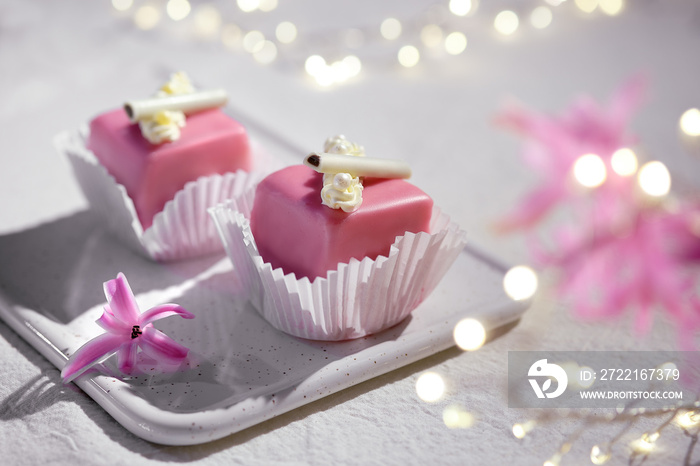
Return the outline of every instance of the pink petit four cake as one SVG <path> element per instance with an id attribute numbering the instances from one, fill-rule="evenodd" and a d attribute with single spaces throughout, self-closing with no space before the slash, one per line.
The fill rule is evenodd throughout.
<path id="1" fill-rule="evenodd" d="M 218 109 L 209 107 L 210 102 L 187 107 L 182 98 L 198 98 L 205 93 L 195 93 L 185 75 L 179 72 L 162 88 L 157 97 L 146 102 L 159 107 L 147 109 L 134 119 L 134 110 L 128 104 L 126 108 L 110 111 L 95 118 L 90 122 L 87 146 L 118 183 L 124 186 L 133 203 L 144 230 L 151 226 L 154 216 L 188 183 L 204 176 L 234 172 L 238 170 L 250 171 L 252 167 L 251 151 L 245 128 Z M 224 97 L 218 104 L 226 102 Z"/>
<path id="2" fill-rule="evenodd" d="M 139 126 L 131 123 L 125 111 L 118 109 L 98 116 L 90 122 L 90 131 L 87 146 L 118 183 L 123 185 L 133 202 L 144 230 L 151 225 L 154 217 L 187 183 L 203 176 L 233 172 L 239 169 L 250 171 L 252 167 L 248 137 L 243 126 L 217 109 L 204 111 L 188 116 L 180 138 L 174 141 L 154 144 L 142 136 Z"/>
<path id="3" fill-rule="evenodd" d="M 363 181 L 362 206 L 352 213 L 322 205 L 319 195 L 323 186 L 323 175 L 304 165 L 296 165 L 280 170 L 263 179 L 257 187 L 250 223 L 251 229 L 261 256 L 275 268 L 280 267 L 287 273 L 295 273 L 297 278 L 307 277 L 312 280 L 317 277 L 325 277 L 328 271 L 335 269 L 339 263 L 347 263 L 352 257 L 361 261 L 365 256 L 374 259 L 380 255 L 387 256 L 396 237 L 407 233 L 429 232 L 429 228 L 433 205 L 432 199 L 420 189 L 403 180 L 368 178 Z"/>
<path id="4" fill-rule="evenodd" d="M 403 180 L 410 176 L 410 169 L 404 162 L 365 157 L 363 148 L 340 136 L 327 140 L 323 153 L 313 153 L 304 158 L 304 164 L 288 167 L 268 175 L 254 189 L 253 207 L 249 219 L 223 203 L 210 210 L 234 266 L 236 289 L 243 290 L 255 309 L 275 328 L 301 338 L 336 341 L 357 338 L 384 330 L 402 321 L 430 294 L 466 243 L 465 233 L 434 205 L 432 199 L 420 189 Z"/>

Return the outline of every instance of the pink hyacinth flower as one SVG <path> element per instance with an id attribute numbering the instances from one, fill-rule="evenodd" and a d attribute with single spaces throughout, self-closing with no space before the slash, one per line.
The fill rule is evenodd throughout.
<path id="1" fill-rule="evenodd" d="M 690 230 L 686 211 L 670 212 L 663 210 L 647 210 L 639 213 L 633 225 L 625 231 L 605 230 L 598 229 L 595 233 L 581 231 L 577 239 L 571 236 L 565 241 L 559 243 L 559 256 L 551 258 L 551 263 L 559 268 L 562 273 L 558 291 L 569 298 L 577 315 L 586 318 L 609 318 L 621 315 L 625 310 L 634 309 L 636 330 L 641 333 L 648 332 L 652 324 L 652 308 L 657 307 L 665 310 L 678 325 L 680 342 L 687 341 L 700 324 L 697 301 L 693 296 L 694 270 L 687 265 L 697 250 L 698 239 Z"/>
<path id="2" fill-rule="evenodd" d="M 104 289 L 107 300 L 102 316 L 96 321 L 107 332 L 89 341 L 72 354 L 61 372 L 64 383 L 69 383 L 93 365 L 116 353 L 118 358 L 118 368 L 127 375 L 133 372 L 139 347 L 147 355 L 157 360 L 170 364 L 181 363 L 186 357 L 189 350 L 155 328 L 152 323 L 159 319 L 173 315 L 177 315 L 190 320 L 195 316 L 176 304 L 163 304 L 141 313 L 125 276 L 120 272 L 116 279 L 104 282 Z"/>
<path id="3" fill-rule="evenodd" d="M 577 198 L 580 193 L 570 182 L 570 174 L 575 163 L 582 155 L 591 153 L 600 156 L 611 174 L 610 159 L 615 151 L 633 144 L 636 140 L 627 130 L 629 120 L 641 102 L 645 87 L 644 79 L 637 77 L 625 83 L 613 96 L 606 107 L 587 97 L 577 99 L 562 116 L 551 116 L 517 107 L 510 108 L 496 118 L 496 123 L 522 135 L 526 141 L 523 156 L 527 164 L 543 178 L 540 185 L 524 197 L 514 210 L 497 224 L 497 228 L 502 231 L 531 228 L 545 217 L 553 208 L 562 203 Z M 632 202 L 628 197 L 619 195 L 629 191 L 630 178 L 610 177 L 607 182 L 596 190 L 594 196 L 600 198 L 598 215 L 608 218 L 613 217 Z"/>

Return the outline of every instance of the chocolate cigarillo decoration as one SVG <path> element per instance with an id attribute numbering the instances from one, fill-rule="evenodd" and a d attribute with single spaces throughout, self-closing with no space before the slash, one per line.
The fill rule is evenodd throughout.
<path id="1" fill-rule="evenodd" d="M 180 111 L 186 114 L 194 113 L 202 110 L 224 106 L 228 100 L 227 92 L 223 89 L 213 89 L 215 90 L 202 91 L 183 94 L 170 95 L 163 97 L 157 97 L 146 99 L 129 101 L 124 104 L 124 109 L 132 123 L 151 118 L 160 112 L 173 111 Z"/>
<path id="2" fill-rule="evenodd" d="M 394 178 L 403 179 L 410 178 L 411 174 L 411 169 L 405 162 L 397 160 L 364 157 L 360 157 L 349 155 L 326 153 L 311 153 L 304 160 L 305 165 L 320 173 L 329 174 L 347 173 L 354 177 Z"/>

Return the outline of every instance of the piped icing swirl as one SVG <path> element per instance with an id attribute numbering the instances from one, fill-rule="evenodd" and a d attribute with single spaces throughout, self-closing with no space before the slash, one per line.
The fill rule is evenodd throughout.
<path id="1" fill-rule="evenodd" d="M 180 128 L 184 127 L 186 118 L 183 112 L 179 111 L 160 111 L 150 118 L 139 121 L 139 126 L 144 137 L 153 144 L 159 144 L 165 142 L 172 142 L 178 140 L 181 135 Z"/>
<path id="2" fill-rule="evenodd" d="M 323 179 L 324 185 L 321 192 L 322 203 L 325 205 L 334 209 L 341 209 L 345 212 L 352 212 L 358 209 L 362 203 L 362 196 L 363 186 L 358 177 L 353 177 L 347 173 L 340 173 L 336 174 L 324 174 Z"/>
<path id="3" fill-rule="evenodd" d="M 195 92 L 195 89 L 186 73 L 182 71 L 180 71 L 171 75 L 170 80 L 163 85 L 156 94 L 157 97 L 162 97 L 172 95 L 187 94 Z"/>
<path id="4" fill-rule="evenodd" d="M 358 209 L 362 203 L 362 196 L 363 186 L 359 177 L 354 177 L 347 173 L 327 173 L 323 175 L 323 187 L 321 191 L 322 204 L 334 209 L 341 209 L 345 212 L 352 212 Z M 365 152 L 363 147 L 346 139 L 342 134 L 337 136 L 329 137 L 324 144 L 324 151 L 330 153 L 365 157 Z"/>
<path id="5" fill-rule="evenodd" d="M 337 135 L 326 139 L 324 146 L 324 151 L 328 153 L 359 156 L 364 157 L 366 154 L 363 146 L 354 143 L 346 139 L 344 135 Z"/>
<path id="6" fill-rule="evenodd" d="M 177 110 L 165 110 L 158 112 L 151 116 L 139 120 L 139 124 L 143 137 L 153 144 L 160 144 L 164 142 L 172 142 L 178 140 L 181 135 L 181 128 L 185 126 L 186 122 L 186 118 L 184 112 Z M 168 81 L 159 89 L 155 95 L 157 97 L 165 97 L 173 95 L 188 94 L 195 91 L 187 74 L 181 71 L 173 74 Z"/>

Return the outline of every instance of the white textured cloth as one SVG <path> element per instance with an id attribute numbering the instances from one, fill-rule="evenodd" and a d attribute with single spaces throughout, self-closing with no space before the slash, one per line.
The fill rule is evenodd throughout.
<path id="1" fill-rule="evenodd" d="M 699 7 L 695 1 L 632 1 L 620 16 L 583 15 L 569 2 L 555 9 L 553 25 L 541 32 L 527 25 L 527 14 L 538 2 L 505 2 L 522 13 L 521 28 L 513 38 L 498 38 L 488 29 L 475 28 L 466 53 L 457 57 L 425 58 L 415 70 L 399 70 L 394 64 L 394 52 L 379 49 L 354 82 L 322 91 L 302 72 L 303 57 L 318 50 L 300 50 L 297 61 L 261 66 L 244 53 L 232 53 L 217 42 L 188 40 L 176 34 L 176 24 L 164 17 L 156 30 L 142 32 L 105 2 L 4 0 L 0 6 L 0 142 L 0 232 L 6 244 L 22 245 L 22 231 L 43 222 L 60 218 L 87 207 L 66 164 L 50 147 L 53 134 L 78 127 L 89 118 L 136 96 L 149 95 L 156 84 L 173 71 L 186 70 L 197 83 L 228 89 L 233 107 L 306 150 L 318 150 L 327 136 L 342 133 L 364 145 L 368 155 L 407 159 L 415 174 L 413 181 L 433 196 L 437 204 L 467 230 L 472 241 L 511 263 L 527 262 L 528 252 L 520 237 L 495 237 L 489 227 L 535 180 L 518 159 L 518 142 L 491 125 L 492 116 L 509 95 L 543 111 L 559 111 L 580 91 L 604 100 L 622 80 L 641 70 L 650 76 L 650 99 L 633 124 L 649 157 L 663 160 L 677 179 L 696 180 L 700 162 L 687 155 L 678 141 L 677 120 L 683 111 L 698 104 Z M 539 298 L 519 325 L 503 331 L 478 352 L 466 353 L 452 349 L 328 397 L 224 439 L 198 447 L 166 447 L 145 442 L 126 431 L 74 385 L 63 386 L 56 369 L 0 321 L 0 450 L 3 464 L 142 464 L 167 462 L 205 464 L 543 464 L 582 424 L 569 416 L 539 427 L 521 441 L 512 437 L 511 426 L 532 414 L 507 407 L 507 351 L 515 350 L 675 349 L 673 329 L 659 320 L 652 334 L 642 338 L 632 333 L 629 319 L 612 324 L 580 324 L 569 316 L 567 307 L 546 296 Z M 691 439 L 674 426 L 667 427 L 645 465 L 681 463 L 687 454 L 691 464 L 700 460 Z M 624 426 L 597 423 L 587 427 L 562 464 L 587 464 L 591 446 L 614 438 Z M 380 23 L 385 14 L 409 17 L 431 2 L 359 2 L 360 25 Z M 438 371 L 448 382 L 447 397 L 435 404 L 424 403 L 415 395 L 415 379 L 426 370 Z M 312 2 L 289 2 L 285 11 L 303 33 L 318 28 L 325 9 Z M 642 419 L 615 445 L 613 465 L 629 462 L 629 442 L 664 421 Z M 471 412 L 477 420 L 470 429 L 446 429 L 442 419 L 443 409 L 453 403 Z M 8 251 L 0 250 L 2 278 L 22 274 L 22 264 L 7 262 Z"/>

